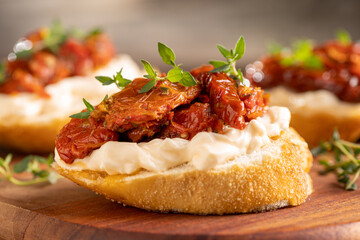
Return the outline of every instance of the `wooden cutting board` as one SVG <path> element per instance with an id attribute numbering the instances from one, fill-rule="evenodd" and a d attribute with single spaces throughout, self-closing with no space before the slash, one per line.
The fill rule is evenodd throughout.
<path id="1" fill-rule="evenodd" d="M 185 214 L 161 213 L 149 212 L 130 207 L 125 207 L 107 200 L 100 196 L 65 179 L 61 179 L 57 184 L 53 185 L 44 184 L 30 187 L 18 187 L 4 181 L 0 182 L 0 239 L 184 239 L 306 239 L 360 239 L 360 190 L 351 192 L 343 190 L 336 182 L 335 175 L 321 176 L 317 173 L 321 166 L 315 165 L 311 172 L 314 184 L 315 191 L 305 203 L 297 207 L 290 207 L 268 212 L 251 214 L 216 216 L 198 216 Z"/>

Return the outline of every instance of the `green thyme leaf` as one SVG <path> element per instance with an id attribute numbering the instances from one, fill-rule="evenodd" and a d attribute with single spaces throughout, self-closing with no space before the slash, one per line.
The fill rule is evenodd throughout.
<path id="1" fill-rule="evenodd" d="M 170 69 L 167 74 L 167 79 L 171 82 L 179 82 L 183 77 L 183 70 L 178 68 L 172 68 L 174 69 Z"/>
<path id="2" fill-rule="evenodd" d="M 102 83 L 102 85 L 109 85 L 114 83 L 115 82 L 113 78 L 106 76 L 95 76 L 96 79 Z"/>
<path id="3" fill-rule="evenodd" d="M 36 178 L 37 177 L 43 178 L 48 176 L 49 174 L 49 172 L 45 170 L 42 170 L 38 171 L 34 171 L 33 174 Z"/>
<path id="4" fill-rule="evenodd" d="M 93 105 L 90 104 L 87 100 L 83 98 L 83 101 L 86 107 L 87 111 L 84 111 L 71 115 L 70 118 L 81 119 L 86 119 L 90 116 L 91 112 L 95 109 Z"/>
<path id="5" fill-rule="evenodd" d="M 319 159 L 319 163 L 325 167 L 320 173 L 325 174 L 332 172 L 336 174 L 338 182 L 344 184 L 345 190 L 355 190 L 358 186 L 354 183 L 358 178 L 360 174 L 360 160 L 357 155 L 356 150 L 360 149 L 360 144 L 345 141 L 340 138 L 339 132 L 335 130 L 330 141 L 326 142 L 322 142 L 319 146 L 312 150 L 312 153 L 319 158 L 326 154 L 324 159 Z M 329 159 L 329 153 L 333 155 L 333 159 Z"/>
<path id="6" fill-rule="evenodd" d="M 242 74 L 241 69 L 238 69 L 238 75 L 234 78 L 240 80 L 240 83 L 243 83 L 244 81 L 243 72 Z"/>
<path id="7" fill-rule="evenodd" d="M 224 65 L 223 65 L 214 69 L 211 71 L 209 72 L 223 72 L 227 73 L 230 69 L 230 64 L 226 64 Z"/>
<path id="8" fill-rule="evenodd" d="M 210 64 L 214 66 L 214 68 L 217 68 L 223 66 L 227 64 L 227 62 L 221 61 L 213 60 L 208 62 L 210 63 Z"/>
<path id="9" fill-rule="evenodd" d="M 344 173 L 340 174 L 338 176 L 338 182 L 343 183 L 346 185 L 347 184 L 350 182 L 350 179 L 348 175 Z"/>
<path id="10" fill-rule="evenodd" d="M 330 165 L 327 161 L 323 160 L 319 160 L 319 162 L 320 164 L 326 166 L 324 167 L 329 167 Z"/>
<path id="11" fill-rule="evenodd" d="M 160 55 L 165 63 L 170 65 L 174 68 L 168 71 L 167 76 L 158 76 L 153 68 L 150 63 L 145 60 L 141 60 L 147 74 L 143 76 L 151 80 L 146 84 L 142 88 L 138 93 L 143 93 L 147 92 L 151 89 L 156 85 L 157 81 L 163 81 L 167 79 L 171 82 L 175 83 L 178 82 L 184 86 L 193 86 L 197 84 L 197 83 L 191 74 L 187 72 L 180 68 L 181 64 L 177 65 L 175 62 L 175 54 L 172 49 L 164 44 L 159 42 L 158 45 L 158 50 Z"/>
<path id="12" fill-rule="evenodd" d="M 175 62 L 175 54 L 172 50 L 172 49 L 165 45 L 165 44 L 158 42 L 158 51 L 160 55 L 162 58 L 163 62 L 169 65 L 176 67 Z"/>
<path id="13" fill-rule="evenodd" d="M 197 83 L 193 76 L 192 76 L 190 72 L 184 71 L 183 74 L 183 76 L 181 80 L 179 81 L 181 85 L 186 86 L 188 87 L 197 85 Z"/>
<path id="14" fill-rule="evenodd" d="M 145 77 L 146 77 L 150 79 L 154 79 L 158 76 L 157 75 L 155 71 L 149 62 L 145 60 L 141 60 L 142 63 L 146 72 L 149 74 L 144 76 Z"/>
<path id="15" fill-rule="evenodd" d="M 312 149 L 311 148 L 311 152 L 313 156 L 317 156 L 326 152 L 328 151 L 321 145 L 316 147 Z"/>
<path id="16" fill-rule="evenodd" d="M 109 97 L 108 94 L 106 94 L 102 101 L 102 102 L 106 101 Z"/>
<path id="17" fill-rule="evenodd" d="M 123 68 L 121 68 L 121 70 L 114 75 L 113 74 L 113 78 L 106 76 L 96 76 L 95 78 L 103 84 L 101 85 L 110 85 L 114 83 L 116 84 L 118 88 L 120 88 L 124 87 L 130 83 L 131 83 L 131 80 L 127 79 L 122 76 L 122 72 Z"/>
<path id="18" fill-rule="evenodd" d="M 114 77 L 115 84 L 120 88 L 124 87 L 132 82 L 132 81 L 123 77 L 122 74 L 123 69 L 122 67 L 118 73 L 117 71 L 117 73 Z"/>
<path id="19" fill-rule="evenodd" d="M 13 169 L 15 173 L 20 173 L 25 171 L 28 167 L 30 162 L 33 158 L 33 157 L 34 156 L 30 155 L 26 157 L 18 163 L 14 165 Z"/>
<path id="20" fill-rule="evenodd" d="M 89 103 L 84 97 L 83 100 L 83 101 L 88 111 L 90 111 L 90 112 L 94 110 L 94 106 Z"/>
<path id="21" fill-rule="evenodd" d="M 210 61 L 209 63 L 213 65 L 216 68 L 210 72 L 223 72 L 227 74 L 233 78 L 233 79 L 238 80 L 237 83 L 243 85 L 244 83 L 244 79 L 241 70 L 236 68 L 236 61 L 242 58 L 245 52 L 245 43 L 244 39 L 241 35 L 235 45 L 234 49 L 227 50 L 224 46 L 218 44 L 217 47 L 222 55 L 226 58 L 227 62 L 219 61 Z"/>
<path id="22" fill-rule="evenodd" d="M 39 162 L 42 163 L 48 163 L 48 159 L 40 156 L 34 156 L 34 159 Z"/>
<path id="23" fill-rule="evenodd" d="M 12 154 L 8 154 L 5 158 L 6 159 L 4 159 L 0 157 L 0 167 L 4 167 L 3 166 L 11 164 L 10 163 L 12 158 Z"/>
<path id="24" fill-rule="evenodd" d="M 336 33 L 336 35 L 337 41 L 344 45 L 347 45 L 351 43 L 351 37 L 349 33 L 345 30 L 343 29 L 339 29 Z"/>
<path id="25" fill-rule="evenodd" d="M 91 113 L 88 111 L 83 111 L 85 112 L 80 112 L 72 115 L 68 117 L 71 117 L 69 118 L 82 119 L 87 119 L 90 115 Z"/>
<path id="26" fill-rule="evenodd" d="M 294 51 L 293 52 L 293 57 L 296 61 L 300 62 L 304 62 L 310 55 L 311 57 L 313 53 L 312 52 L 313 47 L 311 42 L 309 41 L 311 40 L 299 40 L 294 42 L 293 47 Z"/>
<path id="27" fill-rule="evenodd" d="M 310 55 L 312 56 L 308 56 L 304 61 L 304 65 L 306 68 L 315 69 L 321 69 L 323 68 L 323 64 L 319 57 L 318 57 L 314 55 Z"/>
<path id="28" fill-rule="evenodd" d="M 232 56 L 231 52 L 228 50 L 223 46 L 219 44 L 218 43 L 217 47 L 222 55 L 226 58 L 231 58 Z"/>
<path id="29" fill-rule="evenodd" d="M 354 155 L 355 157 L 359 157 L 360 151 L 359 147 L 358 149 L 354 148 L 353 149 Z"/>
<path id="30" fill-rule="evenodd" d="M 154 79 L 151 80 L 143 86 L 139 92 L 140 93 L 145 93 L 152 89 L 156 84 L 156 80 Z"/>
<path id="31" fill-rule="evenodd" d="M 245 52 L 245 42 L 243 36 L 241 36 L 238 40 L 235 46 L 234 52 L 235 54 L 234 59 L 235 61 L 241 59 L 243 56 Z"/>

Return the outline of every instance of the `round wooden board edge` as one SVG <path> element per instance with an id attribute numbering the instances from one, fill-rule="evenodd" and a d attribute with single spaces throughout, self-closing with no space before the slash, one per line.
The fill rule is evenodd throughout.
<path id="1" fill-rule="evenodd" d="M 267 231 L 249 235 L 228 235 L 219 233 L 213 235 L 197 234 L 195 235 L 163 234 L 147 232 L 137 232 L 119 231 L 108 228 L 97 228 L 92 226 L 69 222 L 53 217 L 36 212 L 21 208 L 5 203 L 0 203 L 0 235 L 0 239 L 117 239 L 121 238 L 128 239 L 182 239 L 186 236 L 186 239 L 237 239 L 241 236 L 241 239 L 340 239 L 357 239 L 360 234 L 360 222 L 346 223 L 347 224 L 323 226 L 316 228 L 288 231 L 281 232 Z"/>

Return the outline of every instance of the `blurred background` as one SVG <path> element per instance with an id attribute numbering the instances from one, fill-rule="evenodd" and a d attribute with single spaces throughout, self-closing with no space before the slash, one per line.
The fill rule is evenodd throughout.
<path id="1" fill-rule="evenodd" d="M 138 64 L 143 57 L 164 70 L 168 69 L 162 62 L 157 52 L 157 42 L 161 41 L 169 46 L 175 51 L 177 58 L 177 63 L 183 63 L 186 70 L 208 62 L 213 59 L 222 59 L 216 47 L 217 42 L 231 49 L 240 35 L 245 36 L 246 46 L 245 58 L 241 61 L 242 66 L 258 58 L 266 52 L 268 42 L 274 41 L 284 44 L 289 44 L 296 38 L 311 38 L 320 42 L 333 37 L 336 30 L 340 28 L 345 29 L 349 32 L 354 40 L 360 39 L 360 1 L 356 0 L 305 0 L 299 1 L 277 0 L 246 0 L 240 1 L 230 0 L 226 1 L 214 0 L 202 1 L 188 0 L 175 1 L 165 0 L 54 0 L 0 0 L 0 30 L 1 34 L 0 57 L 5 58 L 11 50 L 15 42 L 22 36 L 41 26 L 50 25 L 54 19 L 60 19 L 66 27 L 78 27 L 86 30 L 96 26 L 102 26 L 112 38 L 116 45 L 119 53 L 129 53 Z"/>

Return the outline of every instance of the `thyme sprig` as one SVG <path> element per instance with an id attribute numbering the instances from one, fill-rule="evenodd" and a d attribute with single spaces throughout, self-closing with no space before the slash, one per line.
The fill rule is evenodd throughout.
<path id="1" fill-rule="evenodd" d="M 118 88 L 122 88 L 131 83 L 131 80 L 124 78 L 122 75 L 123 68 L 121 68 L 119 72 L 117 72 L 115 76 L 114 74 L 112 78 L 107 76 L 96 76 L 95 78 L 103 84 L 101 85 L 106 85 L 115 84 Z"/>
<path id="2" fill-rule="evenodd" d="M 217 47 L 222 55 L 226 58 L 226 62 L 224 61 L 213 60 L 208 62 L 216 68 L 210 72 L 224 72 L 231 76 L 236 80 L 240 80 L 240 84 L 244 85 L 244 80 L 243 75 L 241 71 L 241 69 L 236 69 L 236 61 L 240 60 L 243 56 L 245 52 L 245 44 L 244 37 L 240 36 L 235 45 L 234 49 L 227 49 L 223 46 L 219 44 L 218 43 Z"/>
<path id="3" fill-rule="evenodd" d="M 326 168 L 319 173 L 322 174 L 327 174 L 331 172 L 335 173 L 337 176 L 337 182 L 344 184 L 345 190 L 356 190 L 357 188 L 356 181 L 360 174 L 360 144 L 349 142 L 341 139 L 339 134 L 336 129 L 333 134 L 331 139 L 327 142 L 323 142 L 317 147 L 312 150 L 312 155 L 320 157 L 319 163 Z M 329 158 L 329 153 L 332 153 L 333 158 Z"/>
<path id="4" fill-rule="evenodd" d="M 86 119 L 90 116 L 91 112 L 95 109 L 93 105 L 90 103 L 84 98 L 83 97 L 83 102 L 85 105 L 87 110 L 71 115 L 70 118 L 82 119 Z M 107 94 L 104 99 L 107 99 L 107 95 L 108 96 Z"/>
<path id="5" fill-rule="evenodd" d="M 281 57 L 280 64 L 286 67 L 291 66 L 302 66 L 306 68 L 311 69 L 320 70 L 324 68 L 324 66 L 321 60 L 314 52 L 314 46 L 313 42 L 309 39 L 301 39 L 294 42 L 292 48 L 282 47 L 279 43 L 273 42 L 268 45 L 268 52 L 272 55 L 280 55 Z M 351 36 L 345 29 L 341 29 L 336 32 L 336 41 L 345 46 L 351 44 Z"/>
<path id="6" fill-rule="evenodd" d="M 294 66 L 302 66 L 309 69 L 313 69 L 318 70 L 323 69 L 323 64 L 320 58 L 313 52 L 314 46 L 311 40 L 307 39 L 301 39 L 303 40 L 298 40 L 294 42 L 291 49 L 283 47 L 277 43 L 271 43 L 268 47 L 270 54 L 275 55 L 281 55 L 280 64 L 285 67 Z"/>
<path id="7" fill-rule="evenodd" d="M 138 93 L 145 93 L 151 90 L 155 86 L 158 81 L 163 81 L 167 79 L 172 83 L 178 82 L 184 86 L 193 86 L 197 84 L 197 83 L 193 76 L 188 71 L 184 71 L 181 67 L 181 64 L 177 65 L 175 62 L 175 54 L 172 49 L 164 44 L 159 42 L 158 45 L 158 51 L 164 63 L 171 65 L 173 68 L 169 70 L 165 76 L 160 76 L 149 62 L 143 59 L 141 61 L 147 74 L 143 76 L 151 80 L 143 86 Z M 117 74 L 112 77 L 102 76 L 94 77 L 104 85 L 116 84 L 120 88 L 124 87 L 130 83 L 131 83 L 131 80 L 125 78 L 121 75 L 123 68 Z"/>
<path id="8" fill-rule="evenodd" d="M 83 102 L 86 107 L 86 110 L 69 116 L 70 118 L 81 119 L 87 119 L 91 114 L 91 113 L 95 108 L 94 106 L 85 99 L 83 97 Z M 108 94 L 105 94 L 107 95 L 103 98 L 102 102 L 108 99 Z"/>
<path id="9" fill-rule="evenodd" d="M 188 87 L 196 85 L 197 83 L 193 76 L 189 72 L 182 69 L 180 63 L 179 65 L 175 63 L 175 54 L 171 48 L 162 43 L 158 42 L 158 52 L 162 58 L 163 62 L 173 67 L 167 72 L 166 76 L 159 76 L 152 66 L 149 62 L 143 59 L 141 61 L 147 74 L 143 76 L 151 80 L 140 89 L 139 93 L 146 93 L 154 87 L 158 81 L 163 81 L 167 79 L 171 82 L 175 83 L 177 82 L 184 86 L 188 86 Z"/>
<path id="10" fill-rule="evenodd" d="M 34 155 L 30 155 L 23 158 L 20 162 L 15 164 L 11 168 L 12 154 L 8 154 L 5 158 L 0 158 L 0 179 L 2 178 L 7 180 L 16 185 L 23 186 L 31 185 L 44 182 L 55 183 L 60 177 L 58 174 L 51 170 L 51 165 L 53 162 L 53 156 L 52 154 L 45 158 L 40 156 Z M 32 174 L 33 178 L 29 180 L 21 180 L 15 177 L 14 174 L 23 172 L 27 172 Z M 40 166 L 46 166 L 45 169 Z"/>

